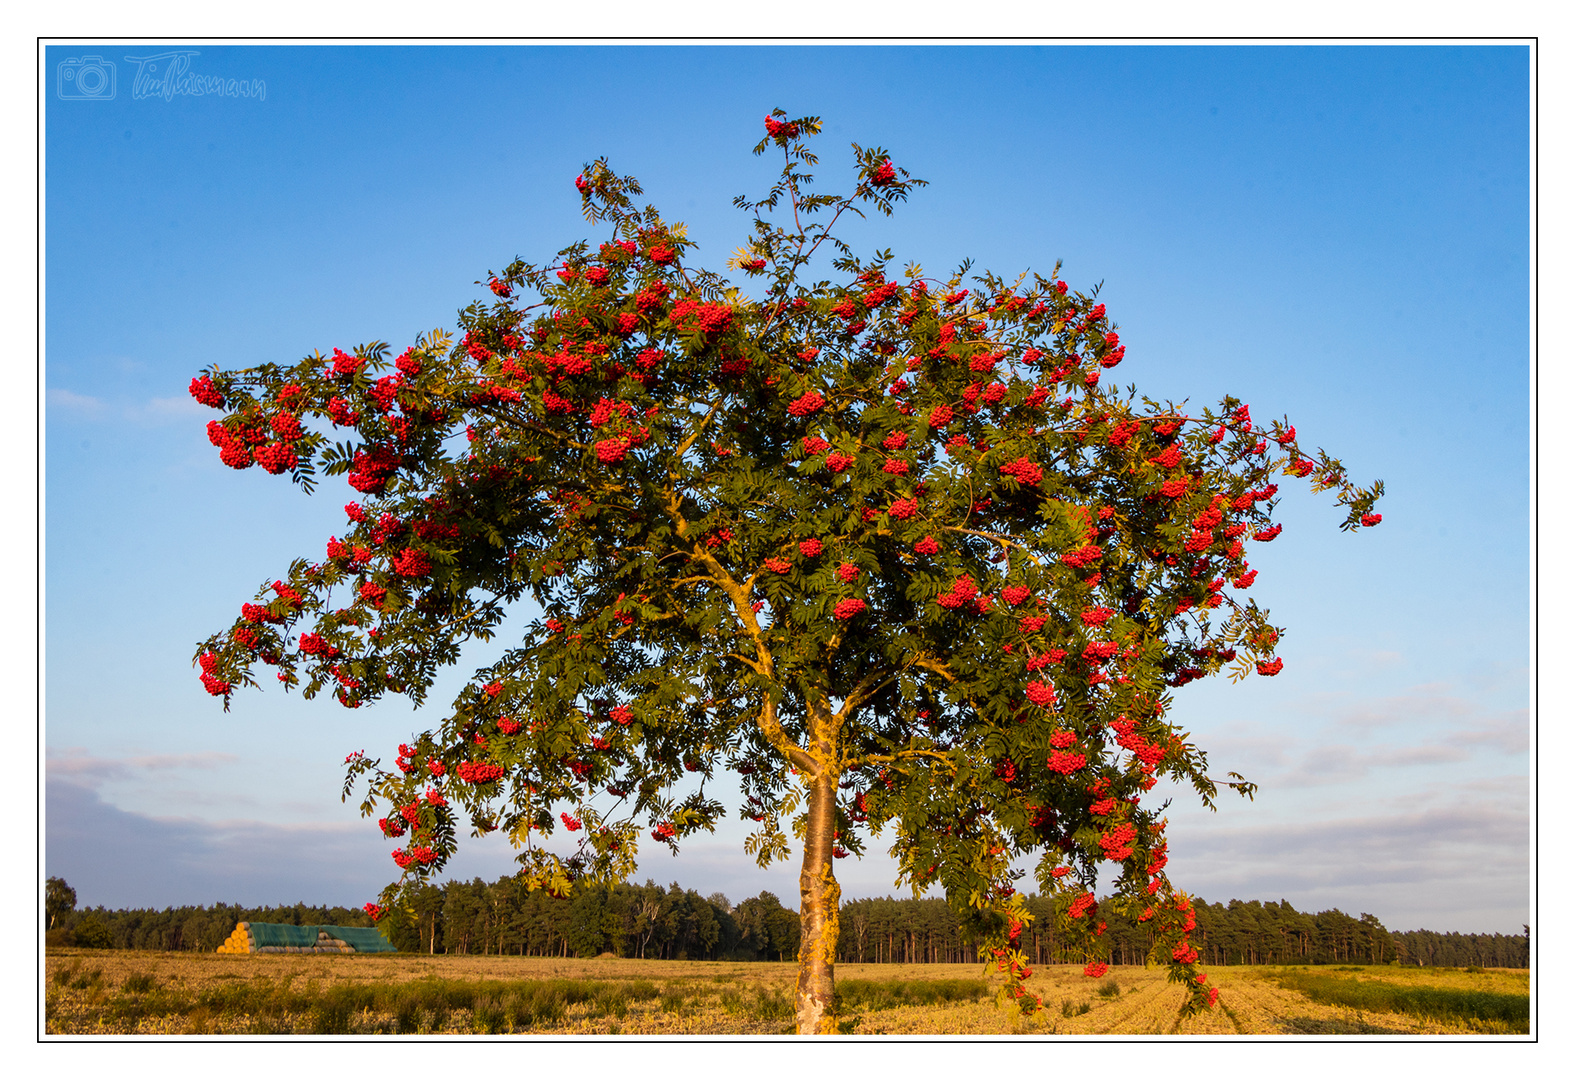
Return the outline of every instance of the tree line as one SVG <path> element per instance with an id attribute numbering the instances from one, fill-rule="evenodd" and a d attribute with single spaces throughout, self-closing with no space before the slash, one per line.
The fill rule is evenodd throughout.
<path id="1" fill-rule="evenodd" d="M 46 943 L 91 947 L 162 951 L 215 951 L 241 921 L 306 925 L 373 926 L 368 913 L 339 906 L 313 906 L 299 903 L 290 906 L 250 907 L 237 904 L 170 907 L 163 909 L 128 909 L 110 910 L 101 906 L 77 911 L 63 919 L 56 918 L 57 927 L 47 931 Z"/>
<path id="2" fill-rule="evenodd" d="M 1528 926 L 1524 935 L 1443 933 L 1425 930 L 1392 933 L 1403 963 L 1426 966 L 1529 967 L 1530 943 Z"/>
<path id="3" fill-rule="evenodd" d="M 591 957 L 606 953 L 629 958 L 695 960 L 793 960 L 799 948 L 799 915 L 768 891 L 736 904 L 719 892 L 706 897 L 677 885 L 621 884 L 605 889 L 578 888 L 566 897 L 528 888 L 517 876 L 492 881 L 453 881 L 416 890 L 410 911 L 392 911 L 378 924 L 400 951 L 435 954 Z M 1529 967 L 1529 935 L 1389 931 L 1373 914 L 1351 916 L 1337 909 L 1302 913 L 1287 902 L 1198 901 L 1192 940 L 1207 964 L 1388 964 L 1436 966 Z M 287 907 L 210 906 L 150 909 L 50 911 L 52 942 L 162 951 L 213 951 L 240 921 L 357 926 L 374 925 L 365 911 L 298 903 Z M 845 901 L 841 908 L 837 963 L 977 963 L 978 944 L 943 900 L 884 897 Z M 1034 964 L 1084 963 L 1088 957 L 1070 935 L 1059 935 L 1055 899 L 1031 894 L 1026 905 L 1034 917 L 1018 943 Z M 1147 926 L 1108 912 L 1102 916 L 1113 964 L 1142 964 L 1153 942 Z"/>
<path id="4" fill-rule="evenodd" d="M 390 912 L 384 930 L 402 951 L 459 954 L 588 957 L 609 953 L 628 958 L 712 960 L 793 960 L 799 948 L 799 915 L 768 891 L 735 905 L 719 892 L 706 897 L 673 883 L 665 889 L 648 880 L 644 885 L 619 884 L 607 889 L 577 888 L 567 898 L 528 888 L 518 877 L 504 877 L 493 883 L 451 881 L 440 887 L 430 885 L 415 891 L 411 910 Z"/>

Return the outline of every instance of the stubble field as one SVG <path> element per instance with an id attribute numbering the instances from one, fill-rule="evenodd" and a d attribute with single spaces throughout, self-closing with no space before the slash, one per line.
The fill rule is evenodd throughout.
<path id="1" fill-rule="evenodd" d="M 231 955 L 61 949 L 45 957 L 45 1033 L 49 1035 L 379 1035 L 413 1034 L 644 1035 L 778 1035 L 791 1033 L 794 964 L 410 955 Z M 1166 982 L 1164 970 L 1113 966 L 1105 979 L 1091 980 L 1074 967 L 1040 967 L 1028 984 L 1047 1006 L 1034 1016 L 1019 1016 L 994 1004 L 995 984 L 975 965 L 842 965 L 836 971 L 843 1031 L 856 1035 L 1344 1035 L 1523 1034 L 1529 1031 L 1528 975 L 1525 971 L 1451 969 L 1230 967 L 1209 969 L 1209 980 L 1221 990 L 1219 1008 L 1177 1023 L 1182 991 Z"/>

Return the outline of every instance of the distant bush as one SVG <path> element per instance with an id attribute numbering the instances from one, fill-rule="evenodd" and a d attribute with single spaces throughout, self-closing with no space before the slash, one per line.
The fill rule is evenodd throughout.
<path id="1" fill-rule="evenodd" d="M 75 945 L 80 948 L 107 949 L 114 947 L 114 938 L 109 928 L 94 912 L 88 912 L 79 919 L 71 930 Z"/>

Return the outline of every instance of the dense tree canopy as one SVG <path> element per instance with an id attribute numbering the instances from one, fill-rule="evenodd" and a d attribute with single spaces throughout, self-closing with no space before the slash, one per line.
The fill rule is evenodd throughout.
<path id="1" fill-rule="evenodd" d="M 301 559 L 198 651 L 205 686 L 225 700 L 265 662 L 283 683 L 357 707 L 394 692 L 418 700 L 466 641 L 498 633 L 510 603 L 529 597 L 541 618 L 508 631 L 511 647 L 458 697 L 440 727 L 401 744 L 393 766 L 352 754 L 346 791 L 362 778 L 405 878 L 383 900 L 397 907 L 453 853 L 462 821 L 477 835 L 501 829 L 520 847 L 524 881 L 562 895 L 576 882 L 626 879 L 645 836 L 670 847 L 727 813 L 713 794 L 720 772 L 736 774 L 755 830 L 746 847 L 763 864 L 802 846 L 799 1030 L 832 1031 L 831 965 L 838 935 L 835 862 L 888 830 L 905 882 L 938 886 L 992 947 L 1014 997 L 1030 1008 L 1015 859 L 1034 854 L 1038 887 L 1065 898 L 1068 920 L 1097 951 L 1104 925 L 1092 891 L 1102 864 L 1119 868 L 1115 907 L 1152 923 L 1158 947 L 1198 1008 L 1212 1000 L 1187 937 L 1196 916 L 1166 880 L 1162 809 L 1142 801 L 1161 774 L 1191 785 L 1206 804 L 1218 794 L 1202 751 L 1165 719 L 1172 688 L 1214 673 L 1275 675 L 1279 631 L 1251 598 L 1247 543 L 1271 541 L 1279 471 L 1338 494 L 1348 529 L 1371 523 L 1380 486 L 1354 487 L 1335 458 L 1303 452 L 1288 421 L 1259 425 L 1235 398 L 1203 410 L 1150 400 L 1108 381 L 1126 351 L 1102 303 L 1056 276 L 932 275 L 883 251 L 861 259 L 833 231 L 843 214 L 890 213 L 920 185 L 880 150 L 855 147 L 856 187 L 846 197 L 813 191 L 809 142 L 820 122 L 774 113 L 756 153 L 781 152 L 783 172 L 762 201 L 737 200 L 755 224 L 730 262 L 757 295 L 693 264 L 686 230 L 633 203 L 641 188 L 598 160 L 577 181 L 588 222 L 606 231 L 539 266 L 516 260 L 487 279 L 492 298 L 461 311 L 459 339 L 436 330 L 397 355 L 381 341 L 283 366 L 204 373 L 192 393 L 228 414 L 208 429 L 226 464 L 288 474 L 309 490 L 320 475 L 344 475 L 362 496 L 320 560 Z M 561 827 L 577 844 L 566 856 L 541 843 Z"/>
<path id="2" fill-rule="evenodd" d="M 44 904 L 45 930 L 52 929 L 65 917 L 69 916 L 75 908 L 77 899 L 75 890 L 62 878 L 52 876 L 47 878 L 45 885 Z"/>

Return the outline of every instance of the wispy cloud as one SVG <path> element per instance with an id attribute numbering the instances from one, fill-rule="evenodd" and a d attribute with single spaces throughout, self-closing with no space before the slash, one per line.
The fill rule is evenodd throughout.
<path id="1" fill-rule="evenodd" d="M 1522 709 L 1507 712 L 1486 718 L 1475 726 L 1451 733 L 1446 738 L 1447 742 L 1465 746 L 1487 746 L 1505 753 L 1524 753 L 1529 750 L 1530 738 L 1529 710 Z"/>
<path id="2" fill-rule="evenodd" d="M 189 424 L 194 420 L 216 415 L 188 396 L 177 395 L 136 400 L 117 399 L 108 400 L 59 387 L 50 387 L 46 392 L 47 405 L 59 414 L 80 420 L 121 420 L 135 424 L 154 426 L 175 423 Z"/>
<path id="3" fill-rule="evenodd" d="M 51 387 L 46 390 L 46 402 L 51 408 L 59 409 L 80 417 L 95 418 L 105 415 L 110 411 L 108 405 L 99 398 L 81 394 L 62 388 Z"/>
<path id="4" fill-rule="evenodd" d="M 1230 725 L 1208 741 L 1211 757 L 1228 767 L 1253 770 L 1254 778 L 1281 786 L 1306 787 L 1353 782 L 1382 769 L 1418 769 L 1487 760 L 1502 755 L 1525 755 L 1529 748 L 1530 722 L 1528 709 L 1496 709 L 1456 692 L 1449 683 L 1416 685 L 1404 693 L 1351 702 L 1346 695 L 1322 693 L 1306 697 L 1293 711 L 1314 720 L 1266 736 L 1244 725 Z"/>
<path id="5" fill-rule="evenodd" d="M 213 418 L 216 414 L 187 395 L 168 397 L 155 397 L 140 405 L 128 408 L 128 419 L 143 419 L 153 422 L 176 421 L 187 421 L 200 417 Z"/>
<path id="6" fill-rule="evenodd" d="M 1284 787 L 1307 787 L 1349 782 L 1365 778 L 1376 768 L 1403 768 L 1461 762 L 1470 759 L 1470 753 L 1458 747 L 1435 744 L 1400 746 L 1383 746 L 1367 750 L 1350 744 L 1326 744 L 1309 748 L 1305 753 L 1289 755 L 1297 762 L 1293 768 L 1274 777 L 1274 784 Z"/>
<path id="7" fill-rule="evenodd" d="M 1431 808 L 1377 813 L 1311 823 L 1273 823 L 1247 828 L 1223 829 L 1190 814 L 1172 850 L 1170 874 L 1177 883 L 1210 899 L 1287 899 L 1304 911 L 1336 907 L 1353 914 L 1371 910 L 1390 928 L 1513 932 L 1529 918 L 1530 894 L 1529 807 L 1524 797 L 1485 795 Z"/>
<path id="8" fill-rule="evenodd" d="M 107 781 L 144 776 L 150 773 L 195 769 L 211 770 L 238 760 L 235 754 L 215 752 L 139 755 L 120 757 L 102 757 L 91 754 L 83 747 L 46 748 L 46 778 L 63 780 L 83 786 L 95 787 Z"/>
<path id="9" fill-rule="evenodd" d="M 1482 707 L 1479 703 L 1453 692 L 1453 688 L 1445 684 L 1434 683 L 1411 687 L 1403 694 L 1372 698 L 1341 708 L 1337 723 L 1366 730 L 1418 722 L 1437 724 L 1444 721 L 1467 721 L 1481 714 Z"/>

